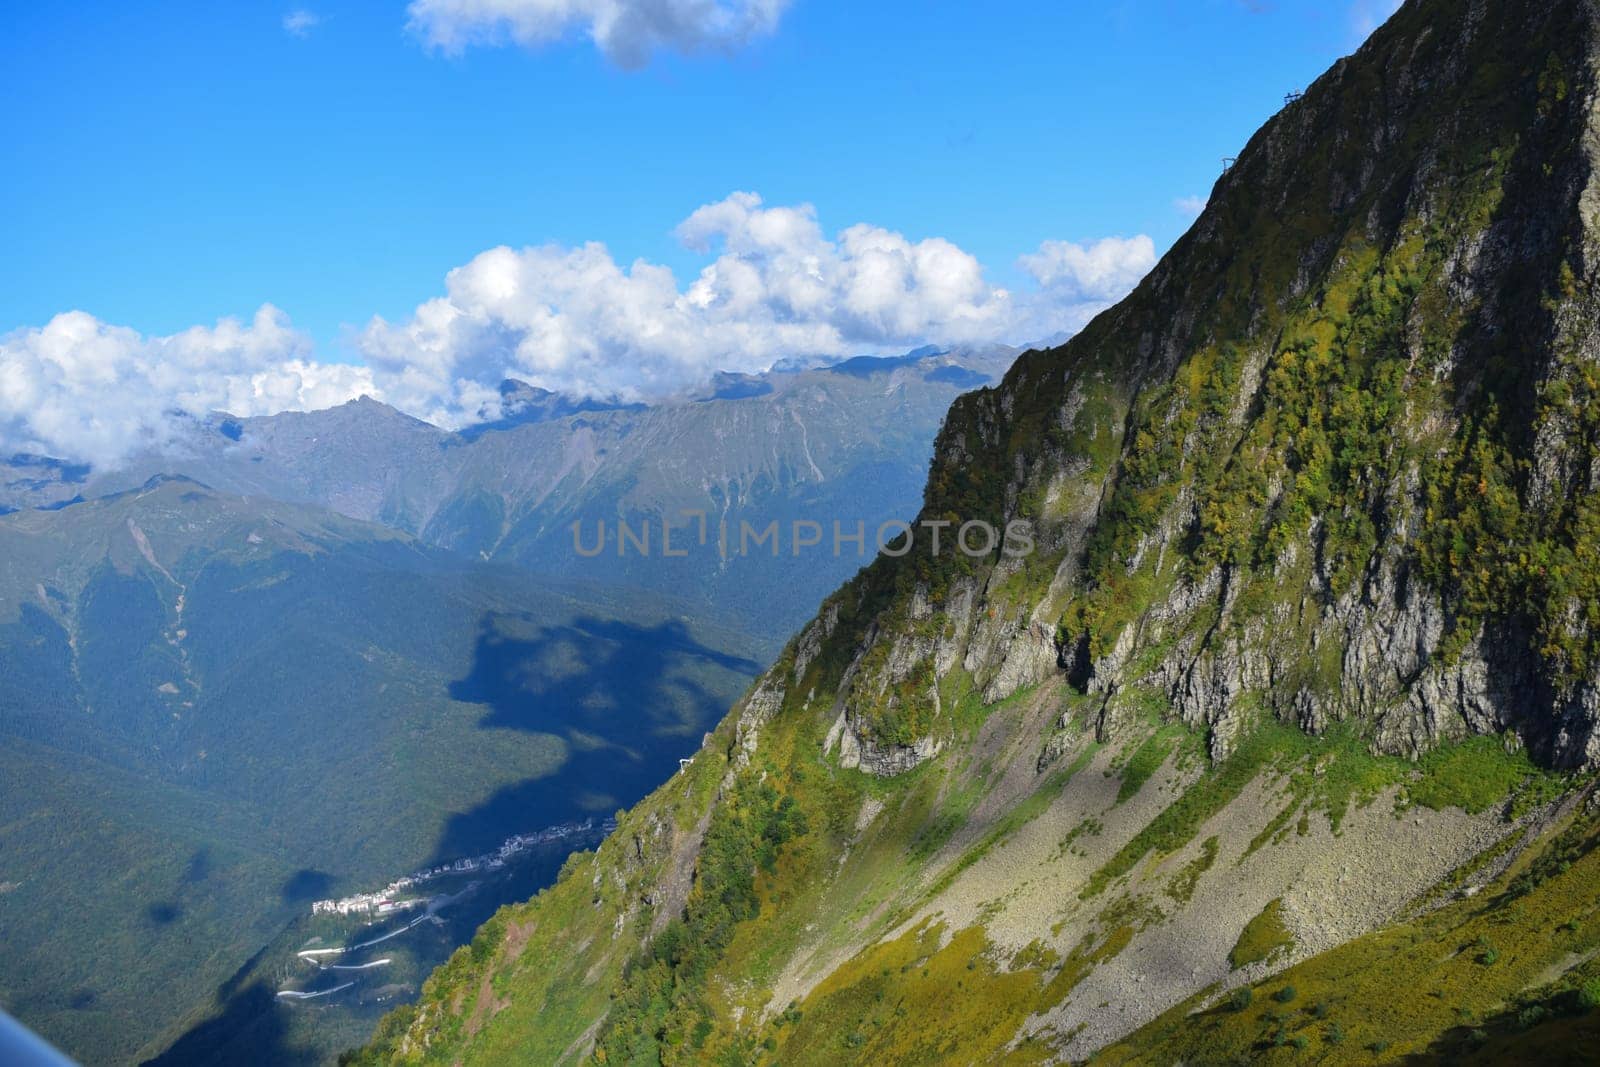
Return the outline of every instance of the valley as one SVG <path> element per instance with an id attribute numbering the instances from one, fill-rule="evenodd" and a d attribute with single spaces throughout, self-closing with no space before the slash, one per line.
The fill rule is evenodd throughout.
<path id="1" fill-rule="evenodd" d="M 460 559 L 388 530 L 307 507 L 229 496 L 182 478 L 54 511 L 21 511 L 0 519 L 0 676 L 5 677 L 0 772 L 0 879 L 17 886 L 0 898 L 0 1000 L 88 1061 L 144 1061 L 227 1005 L 254 957 L 279 940 L 314 901 L 494 848 L 529 825 L 600 822 L 670 773 L 756 668 L 758 649 L 735 633 L 688 621 L 682 607 L 636 591 L 546 584 L 518 571 Z M 552 875 L 568 849 L 565 837 L 537 844 L 515 874 L 478 895 L 488 909 Z M 469 907 L 418 950 L 410 974 L 443 956 L 482 919 Z M 358 1042 L 360 1022 L 337 1040 Z"/>
<path id="2" fill-rule="evenodd" d="M 498 907 L 536 893 L 591 831 L 673 773 L 777 646 L 774 636 L 865 560 L 833 553 L 739 559 L 574 556 L 572 524 L 584 519 L 661 525 L 686 507 L 764 526 L 791 516 L 901 517 L 913 512 L 938 419 L 952 395 L 1003 371 L 1013 351 L 998 347 L 965 354 L 938 350 L 751 376 L 673 406 L 569 405 L 518 384 L 507 385 L 504 419 L 451 434 L 368 400 L 313 414 L 194 420 L 188 443 L 107 471 L 15 456 L 7 465 L 0 520 L 0 763 L 0 932 L 12 950 L 0 966 L 0 1003 L 82 1058 L 99 1062 L 321 1063 L 364 1040 L 383 1007 L 406 997 Z M 295 938 L 347 939 L 306 909 L 327 901 L 338 919 L 431 919 L 384 945 L 390 963 L 306 987 Z M 474 855 L 479 870 L 453 872 L 448 910 L 354 891 L 421 863 L 429 870 Z M 95 942 L 61 937 L 74 928 L 101 932 Z M 464 499 L 496 501 L 480 515 Z"/>

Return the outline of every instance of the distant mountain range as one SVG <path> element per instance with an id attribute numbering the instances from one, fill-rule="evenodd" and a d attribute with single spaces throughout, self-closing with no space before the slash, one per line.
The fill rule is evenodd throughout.
<path id="1" fill-rule="evenodd" d="M 537 571 L 631 584 L 690 598 L 775 642 L 806 617 L 820 598 L 873 557 L 873 534 L 887 519 L 909 519 L 919 508 L 934 436 L 954 397 L 998 379 L 1018 354 L 1014 348 L 921 349 L 896 357 L 859 357 L 822 367 L 783 369 L 760 375 L 720 375 L 699 395 L 651 406 L 575 401 L 514 381 L 502 385 L 502 417 L 458 432 L 442 430 L 367 398 L 325 411 L 241 419 L 219 414 L 192 421 L 190 434 L 176 447 L 136 456 L 118 471 L 94 471 L 48 458 L 19 456 L 0 466 L 0 508 L 56 507 L 137 486 L 157 474 L 183 474 L 222 492 L 319 505 L 337 513 L 403 530 L 432 545 Z M 777 561 L 763 543 L 760 558 L 721 558 L 713 532 L 725 520 L 735 543 L 743 521 L 759 534 L 776 521 L 783 541 Z M 617 521 L 655 529 L 651 555 L 618 556 Z M 694 526 L 695 548 L 683 559 L 661 555 L 661 522 Z M 796 559 L 789 545 L 795 521 L 820 524 L 823 546 Z M 611 534 L 601 555 L 583 559 L 574 550 L 573 522 L 591 546 L 603 521 Z M 865 547 L 846 542 L 834 558 L 833 522 L 847 536 L 865 527 Z M 700 519 L 684 512 L 704 514 L 709 536 L 699 545 Z"/>
<path id="2" fill-rule="evenodd" d="M 937 352 L 716 378 L 701 394 L 653 407 L 577 401 L 508 381 L 497 420 L 451 433 L 367 398 L 321 412 L 193 418 L 179 446 L 103 471 L 47 457 L 15 456 L 0 468 L 0 644 L 0 1004 L 86 1062 L 133 1063 L 169 1050 L 164 1062 L 317 1062 L 364 1038 L 377 1015 L 365 992 L 307 1010 L 274 1002 L 311 899 L 370 887 L 424 864 L 484 852 L 512 833 L 616 812 L 670 776 L 818 598 L 866 559 L 785 553 L 721 561 L 714 551 L 669 558 L 660 553 L 659 522 L 689 508 L 756 524 L 911 517 L 943 412 L 958 393 L 1004 372 L 1013 351 Z M 382 997 L 406 996 L 498 903 L 484 895 L 394 949 Z M 652 554 L 578 556 L 570 525 L 656 527 Z M 552 878 L 559 855 L 520 873 L 516 900 Z"/>

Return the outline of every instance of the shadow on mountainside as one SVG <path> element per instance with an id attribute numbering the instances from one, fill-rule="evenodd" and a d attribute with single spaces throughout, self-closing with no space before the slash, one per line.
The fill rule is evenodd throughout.
<path id="1" fill-rule="evenodd" d="M 468 670 L 446 688 L 450 700 L 483 708 L 478 728 L 553 735 L 564 745 L 564 757 L 552 771 L 501 789 L 484 802 L 443 821 L 429 866 L 491 850 L 512 834 L 593 817 L 597 824 L 620 808 L 632 804 L 677 771 L 677 758 L 689 756 L 761 668 L 756 661 L 707 646 L 678 619 L 645 626 L 588 616 L 546 623 L 529 613 L 482 615 Z M 349 1001 L 336 996 L 314 1007 L 277 1002 L 276 944 L 266 947 L 217 989 L 210 1017 L 194 1025 L 147 1067 L 274 1065 L 323 1062 L 330 1051 L 303 1046 L 318 1024 L 289 1013 L 351 1008 Z M 506 898 L 491 894 L 469 898 L 444 913 L 459 944 Z M 298 903 L 335 892 L 330 875 L 308 867 L 293 873 L 280 889 L 282 900 Z M 552 881 L 561 857 L 550 855 L 516 877 L 517 900 L 527 898 Z M 401 915 L 364 928 L 364 937 L 378 937 L 410 921 Z"/>
<path id="2" fill-rule="evenodd" d="M 1569 992 L 1550 1004 L 1504 1011 L 1443 1032 L 1425 1050 L 1407 1055 L 1396 1062 L 1417 1067 L 1430 1064 L 1468 1065 L 1539 1064 L 1543 1067 L 1577 1067 L 1596 1063 L 1595 1049 L 1600 1041 L 1600 1013 L 1585 1010 L 1578 1004 L 1576 992 Z"/>
<path id="3" fill-rule="evenodd" d="M 318 1058 L 314 1052 L 293 1047 L 288 1039 L 286 1019 L 275 1004 L 274 992 L 261 980 L 248 980 L 263 955 L 258 952 L 217 988 L 216 1000 L 222 1007 L 215 1014 L 189 1029 L 161 1054 L 144 1062 L 140 1067 L 192 1067 L 196 1065 L 228 1064 L 293 1065 L 314 1063 Z"/>
<path id="4" fill-rule="evenodd" d="M 554 735 L 565 745 L 565 758 L 554 771 L 502 789 L 474 809 L 450 817 L 439 836 L 434 863 L 489 850 L 510 834 L 593 817 L 597 822 L 638 800 L 677 770 L 677 759 L 689 756 L 761 667 L 755 661 L 706 646 L 680 620 L 645 626 L 586 616 L 558 625 L 544 625 L 530 615 L 486 615 L 481 622 L 470 672 L 449 687 L 451 699 L 485 706 L 481 729 L 507 729 Z"/>

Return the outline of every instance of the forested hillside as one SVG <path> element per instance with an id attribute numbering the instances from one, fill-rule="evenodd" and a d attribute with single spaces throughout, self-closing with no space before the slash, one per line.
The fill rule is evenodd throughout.
<path id="1" fill-rule="evenodd" d="M 390 530 L 307 507 L 229 496 L 184 479 L 162 479 L 134 491 L 53 511 L 26 511 L 0 518 L 0 935 L 0 1002 L 86 1062 L 126 1062 L 159 1052 L 184 1027 L 203 1020 L 215 993 L 224 1008 L 244 965 L 314 900 L 377 886 L 425 864 L 477 855 L 515 834 L 570 820 L 605 819 L 670 774 L 758 667 L 740 635 L 687 619 L 680 605 L 593 585 L 553 586 L 511 569 L 463 561 Z M 289 1062 L 288 1046 L 261 1049 L 264 1062 Z M 304 1056 L 327 1058 L 308 1040 Z"/>

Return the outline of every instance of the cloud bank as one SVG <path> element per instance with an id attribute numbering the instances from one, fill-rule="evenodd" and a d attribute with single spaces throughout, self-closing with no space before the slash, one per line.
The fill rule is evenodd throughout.
<path id="1" fill-rule="evenodd" d="M 109 325 L 79 310 L 58 315 L 43 327 L 17 330 L 0 338 L 0 451 L 39 453 L 106 466 L 143 447 L 163 447 L 180 432 L 180 414 L 223 411 L 247 415 L 327 407 L 375 390 L 368 368 L 314 361 L 309 338 L 292 329 L 284 313 L 265 304 L 249 324 L 225 318 L 214 327 L 195 327 L 167 337 L 146 337 L 129 328 Z"/>
<path id="2" fill-rule="evenodd" d="M 631 400 L 657 399 L 700 386 L 721 370 L 760 372 L 786 356 L 844 356 L 937 343 L 1025 342 L 1070 333 L 1129 291 L 1157 260 L 1150 237 L 1110 237 L 1087 243 L 1046 241 L 1016 264 L 1034 283 L 1017 293 L 990 282 L 976 257 L 941 237 L 918 239 L 864 223 L 827 235 L 810 205 L 768 206 L 754 193 L 741 192 L 693 211 L 674 231 L 683 245 L 707 261 L 685 285 L 667 267 L 641 259 L 621 265 L 601 243 L 489 249 L 447 274 L 442 294 L 423 303 L 403 322 L 373 318 L 354 338 L 365 365 L 323 363 L 281 310 L 266 304 L 248 325 L 232 319 L 165 337 L 149 337 L 76 311 L 0 337 L 0 452 L 30 451 L 107 466 L 142 447 L 159 447 L 179 433 L 173 412 L 249 415 L 327 407 L 366 393 L 438 425 L 452 427 L 499 416 L 498 384 L 509 376 L 567 394 Z"/>
<path id="3" fill-rule="evenodd" d="M 684 289 L 669 269 L 643 260 L 619 265 L 603 245 L 494 248 L 448 274 L 444 295 L 422 304 L 408 322 L 392 324 L 375 317 L 360 335 L 359 347 L 392 402 L 443 425 L 470 420 L 501 378 L 515 377 L 558 392 L 636 400 L 668 395 L 701 384 L 717 370 L 760 372 L 784 356 L 842 355 L 921 344 L 1028 340 L 1075 330 L 1134 286 L 1157 260 L 1150 237 L 1108 238 L 1086 245 L 1050 240 L 1018 263 L 1039 284 L 1036 291 L 1018 295 L 989 283 L 977 258 L 940 237 L 915 241 L 889 230 L 861 223 L 828 238 L 809 205 L 768 207 L 753 193 L 738 193 L 698 209 L 676 228 L 685 247 L 714 257 Z"/>
<path id="4" fill-rule="evenodd" d="M 790 0 L 416 0 L 408 7 L 409 29 L 430 47 L 455 55 L 474 45 L 514 43 L 531 49 L 580 33 L 586 34 L 609 60 L 629 70 L 644 67 L 655 53 L 668 51 L 686 54 L 713 52 L 730 53 L 775 30 Z"/>

